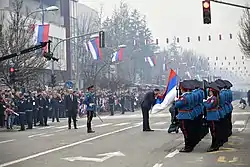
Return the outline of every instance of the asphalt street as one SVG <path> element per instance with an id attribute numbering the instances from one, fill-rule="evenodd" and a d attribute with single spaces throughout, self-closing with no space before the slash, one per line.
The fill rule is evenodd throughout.
<path id="1" fill-rule="evenodd" d="M 131 113 L 126 115 L 102 116 L 103 123 L 96 117 L 93 122 L 93 128 L 97 133 L 89 134 L 86 133 L 86 120 L 82 119 L 78 120 L 78 129 L 67 130 L 67 121 L 63 120 L 59 123 L 50 123 L 50 127 L 40 127 L 22 132 L 0 132 L 0 167 L 10 166 L 11 167 L 42 167 L 46 166 L 51 167 L 81 166 L 100 167 L 116 166 L 123 167 L 179 167 L 184 165 L 192 167 L 201 166 L 209 167 L 220 166 L 250 166 L 249 152 L 250 142 L 250 125 L 248 121 L 250 114 L 250 109 L 240 111 L 236 105 L 234 112 L 233 121 L 234 132 L 228 143 L 219 151 L 212 153 L 206 153 L 207 148 L 210 146 L 210 135 L 207 135 L 199 144 L 192 153 L 179 153 L 179 149 L 183 146 L 183 137 L 181 133 L 177 134 L 168 134 L 167 129 L 170 123 L 170 118 L 168 113 L 163 113 L 152 115 L 150 119 L 151 127 L 155 132 L 142 132 L 142 119 L 140 113 Z"/>

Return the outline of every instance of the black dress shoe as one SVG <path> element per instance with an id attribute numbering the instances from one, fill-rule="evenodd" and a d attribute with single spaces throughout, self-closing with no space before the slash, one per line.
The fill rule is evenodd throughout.
<path id="1" fill-rule="evenodd" d="M 68 129 L 71 129 L 71 127 L 68 127 Z"/>
<path id="2" fill-rule="evenodd" d="M 179 152 L 188 153 L 193 151 L 193 149 L 191 148 L 184 148 L 186 147 L 182 148 Z"/>
<path id="3" fill-rule="evenodd" d="M 153 132 L 155 130 L 149 129 L 147 129 L 142 131 L 146 132 Z"/>
<path id="4" fill-rule="evenodd" d="M 207 151 L 208 152 L 212 152 L 220 150 L 219 149 L 219 147 L 215 147 L 217 148 L 210 147 Z"/>
<path id="5" fill-rule="evenodd" d="M 79 129 L 76 127 L 74 127 L 74 129 Z"/>
<path id="6" fill-rule="evenodd" d="M 87 133 L 94 133 L 96 132 L 92 130 L 88 130 L 90 131 L 87 131 Z"/>

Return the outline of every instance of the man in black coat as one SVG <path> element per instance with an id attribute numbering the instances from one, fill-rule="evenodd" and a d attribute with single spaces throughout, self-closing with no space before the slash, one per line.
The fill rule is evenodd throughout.
<path id="1" fill-rule="evenodd" d="M 77 129 L 76 120 L 78 107 L 78 103 L 77 98 L 74 94 L 72 89 L 69 90 L 69 95 L 66 96 L 65 99 L 66 112 L 68 117 L 68 129 L 71 129 L 71 119 L 73 119 L 74 128 Z"/>
<path id="2" fill-rule="evenodd" d="M 143 118 L 143 131 L 152 131 L 154 130 L 150 129 L 149 122 L 149 110 L 153 107 L 151 106 L 155 105 L 156 99 L 158 95 L 159 97 L 160 91 L 159 89 L 154 89 L 154 91 L 149 91 L 151 92 L 146 93 L 146 95 L 145 95 L 141 105 L 142 112 Z"/>

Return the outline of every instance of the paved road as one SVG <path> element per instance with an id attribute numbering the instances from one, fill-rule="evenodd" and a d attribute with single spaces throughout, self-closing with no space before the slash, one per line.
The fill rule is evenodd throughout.
<path id="1" fill-rule="evenodd" d="M 78 121 L 79 129 L 75 130 L 68 130 L 66 121 L 51 124 L 51 126 L 44 128 L 38 128 L 23 132 L 0 132 L 0 167 L 10 166 L 13 167 L 42 167 L 46 166 L 51 167 L 81 166 L 106 167 L 110 166 L 129 167 L 179 167 L 183 165 L 194 167 L 207 166 L 205 167 L 224 166 L 234 166 L 241 165 L 250 166 L 249 154 L 250 140 L 250 125 L 248 122 L 250 112 L 235 109 L 234 114 L 234 133 L 228 144 L 226 144 L 224 149 L 214 153 L 205 153 L 210 144 L 210 139 L 209 135 L 201 142 L 192 153 L 186 154 L 177 152 L 183 145 L 183 138 L 181 134 L 168 134 L 166 130 L 169 124 L 169 114 L 160 114 L 154 115 L 151 119 L 151 127 L 157 131 L 145 133 L 141 131 L 141 115 L 138 113 L 133 113 L 129 115 L 118 115 L 113 117 L 107 116 L 102 117 L 105 123 L 101 123 L 96 117 L 94 123 L 95 134 L 86 134 L 85 118 Z"/>

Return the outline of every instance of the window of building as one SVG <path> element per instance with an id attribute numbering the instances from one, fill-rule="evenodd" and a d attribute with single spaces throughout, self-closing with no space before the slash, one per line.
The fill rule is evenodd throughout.
<path id="1" fill-rule="evenodd" d="M 216 70 L 216 67 L 214 67 L 214 70 Z"/>
<path id="2" fill-rule="evenodd" d="M 228 62 L 228 65 L 230 65 L 230 62 Z"/>
<path id="3" fill-rule="evenodd" d="M 235 60 L 235 56 L 233 56 L 234 61 Z"/>
<path id="4" fill-rule="evenodd" d="M 248 71 L 245 72 L 248 73 Z"/>
<path id="5" fill-rule="evenodd" d="M 216 57 L 216 60 L 218 60 L 218 57 Z"/>
<path id="6" fill-rule="evenodd" d="M 223 66 L 223 61 L 222 64 Z"/>
<path id="7" fill-rule="evenodd" d="M 237 61 L 236 64 L 237 66 Z"/>
<path id="8" fill-rule="evenodd" d="M 209 61 L 208 63 L 208 67 L 210 65 Z"/>
<path id="9" fill-rule="evenodd" d="M 209 60 L 209 57 L 207 57 L 207 60 Z"/>
<path id="10" fill-rule="evenodd" d="M 244 56 L 242 56 L 242 60 L 244 60 Z"/>
<path id="11" fill-rule="evenodd" d="M 248 68 L 244 67 L 245 70 Z"/>
<path id="12" fill-rule="evenodd" d="M 234 67 L 232 67 L 232 70 L 234 70 Z"/>
<path id="13" fill-rule="evenodd" d="M 216 67 L 216 62 L 214 64 Z"/>
<path id="14" fill-rule="evenodd" d="M 227 57 L 225 57 L 225 60 L 227 60 Z"/>
<path id="15" fill-rule="evenodd" d="M 240 70 L 240 67 L 238 67 L 238 70 Z"/>
<path id="16" fill-rule="evenodd" d="M 243 60 L 242 64 L 245 64 Z"/>
<path id="17" fill-rule="evenodd" d="M 225 69 L 228 70 L 228 68 Z"/>
<path id="18" fill-rule="evenodd" d="M 222 67 L 220 67 L 220 70 L 222 70 Z"/>

